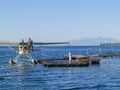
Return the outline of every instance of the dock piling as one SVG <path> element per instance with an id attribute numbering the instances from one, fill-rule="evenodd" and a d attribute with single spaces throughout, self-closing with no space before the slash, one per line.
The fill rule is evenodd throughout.
<path id="1" fill-rule="evenodd" d="M 69 64 L 72 64 L 72 55 L 70 51 L 69 54 Z"/>

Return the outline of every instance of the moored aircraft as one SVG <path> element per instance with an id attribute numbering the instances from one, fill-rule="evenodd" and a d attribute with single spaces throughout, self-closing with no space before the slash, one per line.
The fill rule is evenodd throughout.
<path id="1" fill-rule="evenodd" d="M 34 45 L 44 45 L 57 44 L 69 44 L 69 42 L 32 42 L 34 41 L 30 39 L 32 38 L 29 38 L 25 41 L 24 42 L 23 38 L 21 42 L 0 42 L 0 44 L 4 45 L 8 47 L 12 50 L 18 53 L 16 57 L 8 62 L 10 63 L 8 64 L 13 64 L 17 63 L 18 56 L 19 57 L 23 55 L 28 56 L 26 57 L 30 58 L 32 64 L 36 64 L 37 62 L 37 61 L 33 59 L 32 55 L 30 53 L 34 51 Z M 18 45 L 18 50 L 16 50 L 13 48 L 7 45 Z"/>

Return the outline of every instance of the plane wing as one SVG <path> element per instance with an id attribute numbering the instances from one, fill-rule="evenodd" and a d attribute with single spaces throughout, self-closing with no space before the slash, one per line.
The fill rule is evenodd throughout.
<path id="1" fill-rule="evenodd" d="M 33 42 L 33 45 L 44 45 L 57 44 L 69 44 L 69 42 Z M 1 45 L 19 45 L 20 42 L 0 42 Z"/>
<path id="2" fill-rule="evenodd" d="M 4 44 L 9 45 L 18 45 L 20 43 L 18 42 L 0 42 L 0 44 L 6 45 Z"/>
<path id="3" fill-rule="evenodd" d="M 69 44 L 69 42 L 33 42 L 34 45 L 44 45 L 57 44 Z"/>

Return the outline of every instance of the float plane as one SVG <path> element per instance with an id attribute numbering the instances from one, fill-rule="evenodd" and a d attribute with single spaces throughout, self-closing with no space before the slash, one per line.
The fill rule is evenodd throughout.
<path id="1" fill-rule="evenodd" d="M 9 64 L 13 64 L 17 63 L 17 58 L 22 55 L 26 55 L 28 57 L 32 60 L 31 62 L 32 64 L 36 64 L 37 62 L 37 61 L 33 59 L 32 55 L 29 54 L 33 51 L 34 51 L 34 49 L 33 45 L 43 45 L 56 44 L 69 44 L 69 42 L 47 42 L 49 43 L 45 42 L 32 42 L 34 41 L 30 39 L 32 38 L 28 38 L 25 42 L 22 38 L 22 41 L 20 42 L 0 42 L 0 44 L 4 45 L 8 47 L 12 50 L 18 53 L 16 57 L 8 62 Z M 13 48 L 7 45 L 18 45 L 18 50 L 16 50 Z"/>

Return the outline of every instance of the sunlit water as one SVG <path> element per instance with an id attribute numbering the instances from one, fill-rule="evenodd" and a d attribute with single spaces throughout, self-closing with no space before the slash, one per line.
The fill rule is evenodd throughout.
<path id="1" fill-rule="evenodd" d="M 14 58 L 17 54 L 14 52 L 3 46 L 0 46 L 0 90 L 120 90 L 120 59 L 119 57 L 115 58 L 115 57 L 107 59 L 108 60 L 101 60 L 100 65 L 92 65 L 88 67 L 45 67 L 40 64 L 33 65 L 28 61 L 27 60 L 27 64 L 24 59 L 18 60 L 18 63 L 14 65 L 9 65 L 8 62 L 10 59 Z M 99 53 L 99 47 L 95 46 L 43 46 L 41 47 L 35 47 L 35 50 L 37 50 L 33 53 L 32 54 L 35 59 L 36 57 L 36 60 L 40 58 L 52 59 L 62 59 L 63 57 L 63 55 L 67 55 L 70 50 L 73 54 L 81 54 L 86 55 L 87 53 L 87 49 L 89 49 L 89 53 L 95 54 L 93 53 Z M 102 48 L 102 52 L 106 52 L 111 50 L 110 46 L 109 48 Z M 120 51 L 120 47 L 116 47 L 114 48 L 116 51 Z M 15 46 L 13 47 L 17 49 L 17 47 Z"/>

